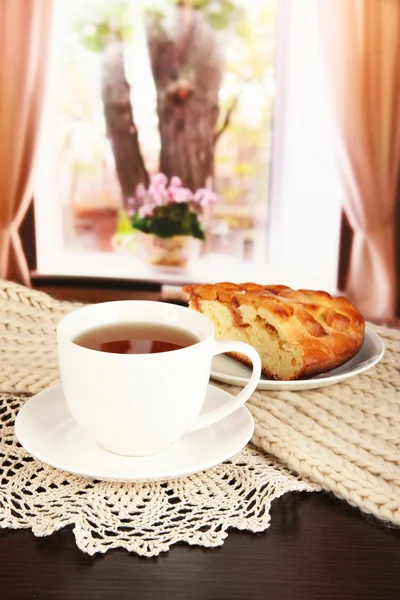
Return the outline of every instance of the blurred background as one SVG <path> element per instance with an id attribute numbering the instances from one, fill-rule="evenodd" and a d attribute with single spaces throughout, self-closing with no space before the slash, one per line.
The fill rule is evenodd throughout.
<path id="1" fill-rule="evenodd" d="M 42 289 L 62 298 L 91 301 L 124 297 L 179 298 L 183 283 L 225 280 L 283 284 L 346 294 L 371 321 L 396 324 L 400 315 L 399 188 L 400 144 L 400 3 L 396 0 L 127 0 L 1 0 L 0 15 L 0 276 Z"/>

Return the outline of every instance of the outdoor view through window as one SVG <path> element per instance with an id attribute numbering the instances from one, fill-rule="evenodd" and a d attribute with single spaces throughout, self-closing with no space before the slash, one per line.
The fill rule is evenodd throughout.
<path id="1" fill-rule="evenodd" d="M 242 279 L 250 265 L 267 263 L 268 230 L 267 225 L 275 66 L 275 34 L 276 0 L 84 0 L 68 2 L 58 0 L 55 13 L 47 99 L 38 170 L 36 199 L 38 228 L 50 230 L 62 253 L 69 256 L 68 269 L 80 274 L 89 256 L 111 275 L 111 269 L 123 264 L 134 278 L 201 280 L 207 272 L 209 279 L 218 279 L 229 266 Z M 47 270 L 52 253 L 47 252 Z"/>

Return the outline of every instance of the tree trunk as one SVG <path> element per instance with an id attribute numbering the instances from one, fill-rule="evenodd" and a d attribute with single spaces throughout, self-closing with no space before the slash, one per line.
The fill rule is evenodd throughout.
<path id="1" fill-rule="evenodd" d="M 193 190 L 205 186 L 209 177 L 213 175 L 215 142 L 218 113 L 218 95 L 222 79 L 224 64 L 220 42 L 217 32 L 212 29 L 199 11 L 180 7 L 176 9 L 176 20 L 174 31 L 165 27 L 159 22 L 149 19 L 147 31 L 152 70 L 157 92 L 157 108 L 161 141 L 160 170 L 169 177 L 175 175 L 180 177 L 185 185 Z"/>
<path id="2" fill-rule="evenodd" d="M 137 185 L 142 182 L 147 186 L 150 178 L 147 173 L 139 144 L 138 132 L 133 119 L 133 113 L 130 98 L 130 87 L 126 79 L 124 66 L 123 47 L 121 41 L 111 41 L 104 48 L 102 58 L 102 75 L 101 88 L 107 132 L 113 151 L 117 176 L 120 184 L 124 205 L 128 204 L 127 199 L 133 197 Z"/>

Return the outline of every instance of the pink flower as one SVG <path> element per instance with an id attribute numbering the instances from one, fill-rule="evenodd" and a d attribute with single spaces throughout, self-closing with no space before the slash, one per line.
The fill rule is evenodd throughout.
<path id="1" fill-rule="evenodd" d="M 178 188 L 173 191 L 172 201 L 178 203 L 183 203 L 192 201 L 193 195 L 190 189 L 186 188 Z"/>
<path id="2" fill-rule="evenodd" d="M 165 204 L 168 200 L 169 196 L 167 188 L 161 184 L 152 182 L 148 189 L 148 196 L 151 201 L 155 204 L 159 206 Z"/>
<path id="3" fill-rule="evenodd" d="M 139 183 L 136 188 L 135 193 L 135 195 L 138 200 L 142 200 L 145 198 L 146 194 L 146 189 L 143 183 Z"/>
<path id="4" fill-rule="evenodd" d="M 154 174 L 151 178 L 151 184 L 160 185 L 165 187 L 166 186 L 168 182 L 168 178 L 162 173 L 156 173 L 158 174 Z"/>
<path id="5" fill-rule="evenodd" d="M 170 187 L 175 188 L 179 188 L 182 186 L 182 182 L 180 178 L 176 176 L 173 176 L 170 181 Z"/>
<path id="6" fill-rule="evenodd" d="M 138 212 L 141 218 L 144 218 L 153 216 L 154 212 L 154 208 L 153 206 L 144 204 L 145 205 L 140 206 Z"/>
<path id="7" fill-rule="evenodd" d="M 166 201 L 170 204 L 174 202 L 174 198 L 177 190 L 175 189 L 177 188 L 173 188 L 170 186 L 167 191 L 168 193 L 168 201 Z"/>
<path id="8" fill-rule="evenodd" d="M 212 191 L 205 188 L 199 188 L 194 195 L 194 201 L 198 202 L 202 207 L 205 207 L 215 203 L 217 199 L 216 195 Z"/>

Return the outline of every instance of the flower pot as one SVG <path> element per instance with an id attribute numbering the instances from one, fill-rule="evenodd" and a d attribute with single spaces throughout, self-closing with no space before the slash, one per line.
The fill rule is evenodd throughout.
<path id="1" fill-rule="evenodd" d="M 151 265 L 168 268 L 186 268 L 192 260 L 200 256 L 202 241 L 191 236 L 179 235 L 166 238 L 161 238 L 152 234 L 144 234 L 142 240 L 144 255 L 144 260 Z"/>
<path id="2" fill-rule="evenodd" d="M 166 270 L 184 269 L 188 267 L 191 261 L 197 259 L 200 255 L 203 241 L 191 236 L 182 235 L 178 235 L 166 238 L 162 238 L 152 234 L 147 234 L 136 230 L 133 234 L 121 236 L 122 235 L 114 236 L 114 248 L 118 251 L 127 251 L 134 254 L 140 258 L 148 265 Z"/>

